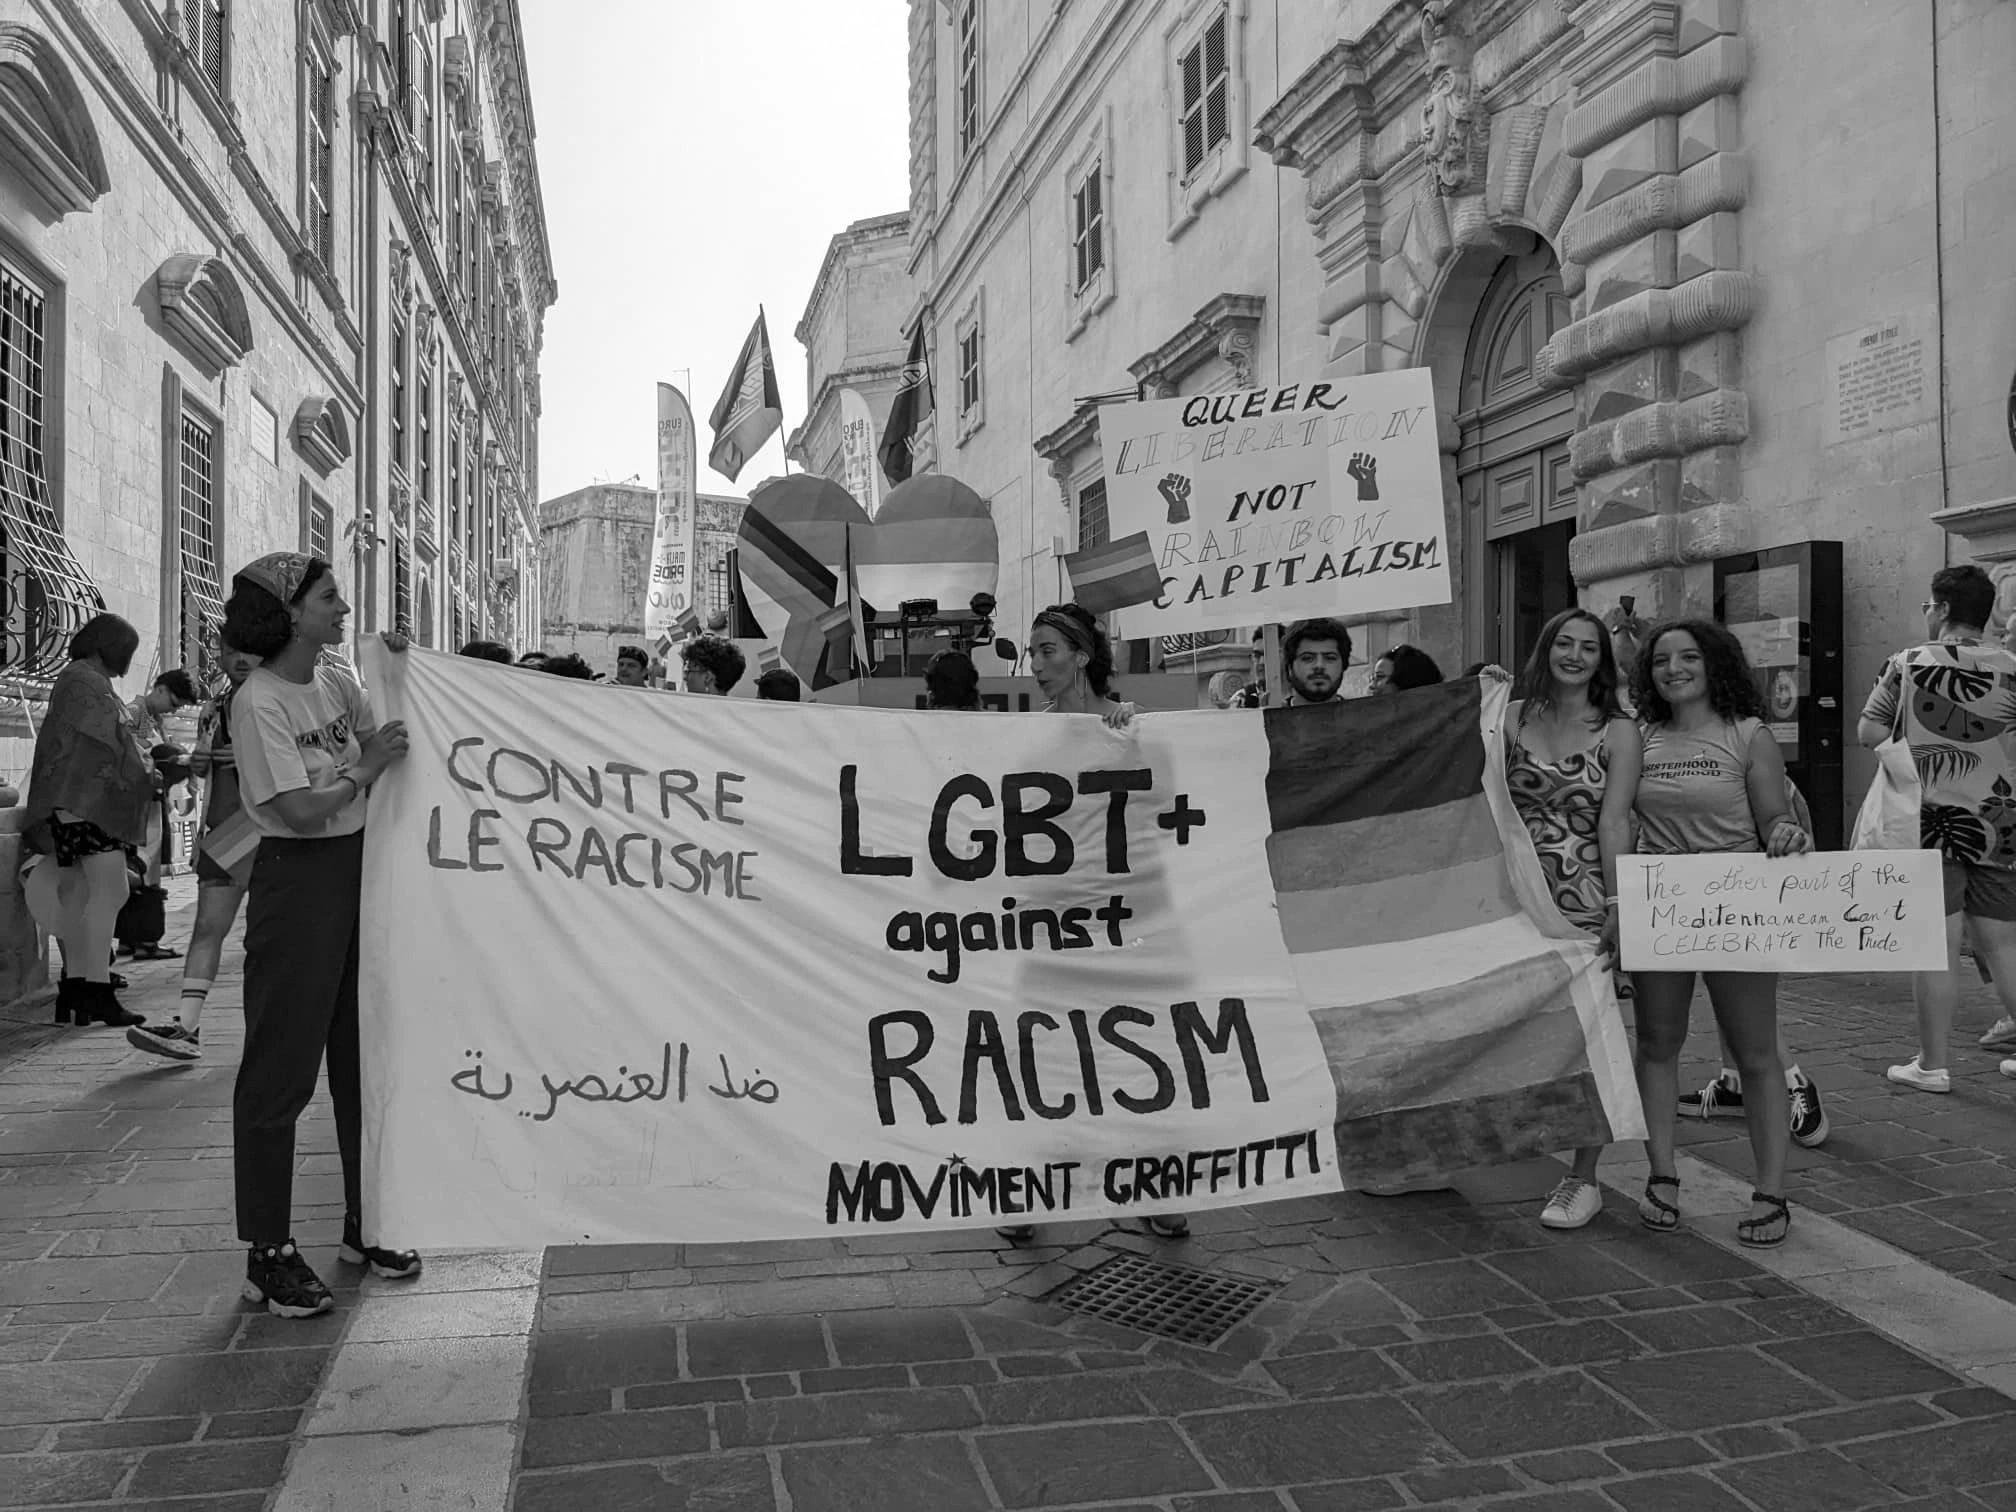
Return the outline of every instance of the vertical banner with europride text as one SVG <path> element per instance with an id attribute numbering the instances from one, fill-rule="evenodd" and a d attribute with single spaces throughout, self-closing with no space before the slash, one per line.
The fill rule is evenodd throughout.
<path id="1" fill-rule="evenodd" d="M 684 395 L 673 385 L 658 384 L 658 498 L 645 617 L 645 632 L 652 642 L 673 633 L 674 621 L 690 600 L 697 465 L 697 441 L 690 407 Z"/>
<path id="2" fill-rule="evenodd" d="M 856 389 L 844 388 L 839 393 L 841 440 L 842 484 L 872 520 L 880 511 L 881 493 L 875 421 L 867 401 Z"/>

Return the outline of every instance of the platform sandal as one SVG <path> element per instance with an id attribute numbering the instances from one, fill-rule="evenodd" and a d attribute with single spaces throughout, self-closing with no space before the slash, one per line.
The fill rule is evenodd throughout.
<path id="1" fill-rule="evenodd" d="M 1784 1197 L 1752 1190 L 1751 1201 L 1768 1205 L 1773 1211 L 1762 1217 L 1745 1218 L 1737 1223 L 1737 1237 L 1742 1244 L 1751 1247 L 1772 1247 L 1782 1244 L 1789 1235 L 1790 1222 L 1789 1205 Z M 1777 1225 L 1775 1232 L 1767 1232 Z"/>
<path id="2" fill-rule="evenodd" d="M 1657 1194 L 1654 1189 L 1660 1186 L 1672 1186 L 1677 1197 L 1680 1180 L 1675 1176 L 1652 1175 L 1647 1178 L 1639 1208 L 1639 1216 L 1643 1226 L 1657 1232 L 1672 1232 L 1680 1227 L 1680 1210 L 1675 1203 L 1668 1202 Z"/>

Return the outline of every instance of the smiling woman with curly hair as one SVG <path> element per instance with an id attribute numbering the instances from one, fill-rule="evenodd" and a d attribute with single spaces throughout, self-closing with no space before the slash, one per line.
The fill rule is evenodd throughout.
<path id="1" fill-rule="evenodd" d="M 1782 856 L 1810 851 L 1812 839 L 1791 812 L 1782 754 L 1761 716 L 1761 700 L 1742 646 L 1728 630 L 1705 620 L 1663 622 L 1646 637 L 1634 670 L 1634 695 L 1643 725 L 1643 757 L 1635 803 L 1641 853 L 1660 855 L 1758 853 Z M 1789 1101 L 1777 1035 L 1776 976 L 1770 973 L 1702 972 L 1719 1029 L 1743 1079 L 1744 1107 L 1757 1181 L 1751 1214 L 1737 1224 L 1738 1239 L 1752 1247 L 1782 1244 L 1791 1225 L 1782 1185 L 1789 1144 Z M 1647 1125 L 1646 1152 L 1650 1173 L 1640 1205 L 1641 1222 L 1661 1233 L 1679 1228 L 1680 1207 L 1659 1194 L 1660 1187 L 1678 1192 L 1674 1155 L 1678 1062 L 1688 1031 L 1695 972 L 1633 971 L 1637 1002 L 1636 1069 Z"/>
<path id="2" fill-rule="evenodd" d="M 1674 716 L 1654 677 L 1654 659 L 1660 635 L 1676 631 L 1692 636 L 1705 670 L 1707 707 L 1727 722 L 1764 716 L 1764 702 L 1740 641 L 1721 624 L 1705 620 L 1673 620 L 1655 627 L 1659 634 L 1646 637 L 1632 669 L 1632 697 L 1641 721 L 1647 725 L 1669 724 Z"/>

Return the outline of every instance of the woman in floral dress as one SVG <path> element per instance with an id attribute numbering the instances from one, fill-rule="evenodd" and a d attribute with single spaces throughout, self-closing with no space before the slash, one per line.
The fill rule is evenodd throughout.
<path id="1" fill-rule="evenodd" d="M 1619 674 L 1609 635 L 1593 614 L 1575 607 L 1555 615 L 1543 629 L 1515 687 L 1516 701 L 1508 711 L 1507 779 L 1513 801 L 1533 841 L 1554 904 L 1569 922 L 1598 939 L 1607 951 L 1616 950 L 1616 857 L 1631 848 L 1631 816 L 1643 750 L 1638 729 L 1619 704 Z M 1587 1225 L 1602 1208 L 1595 1178 L 1601 1147 L 1577 1150 L 1572 1171 L 1549 1195 L 1539 1221 L 1551 1228 L 1572 1229 Z"/>

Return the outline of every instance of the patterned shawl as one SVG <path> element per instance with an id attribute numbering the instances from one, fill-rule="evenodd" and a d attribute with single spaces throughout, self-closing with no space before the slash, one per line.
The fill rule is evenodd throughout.
<path id="1" fill-rule="evenodd" d="M 54 852 L 48 821 L 59 808 L 90 821 L 114 839 L 138 846 L 145 843 L 154 799 L 153 774 L 127 727 L 124 710 L 107 676 L 93 663 L 73 660 L 56 679 L 35 747 L 24 821 L 28 848 L 45 854 Z"/>

